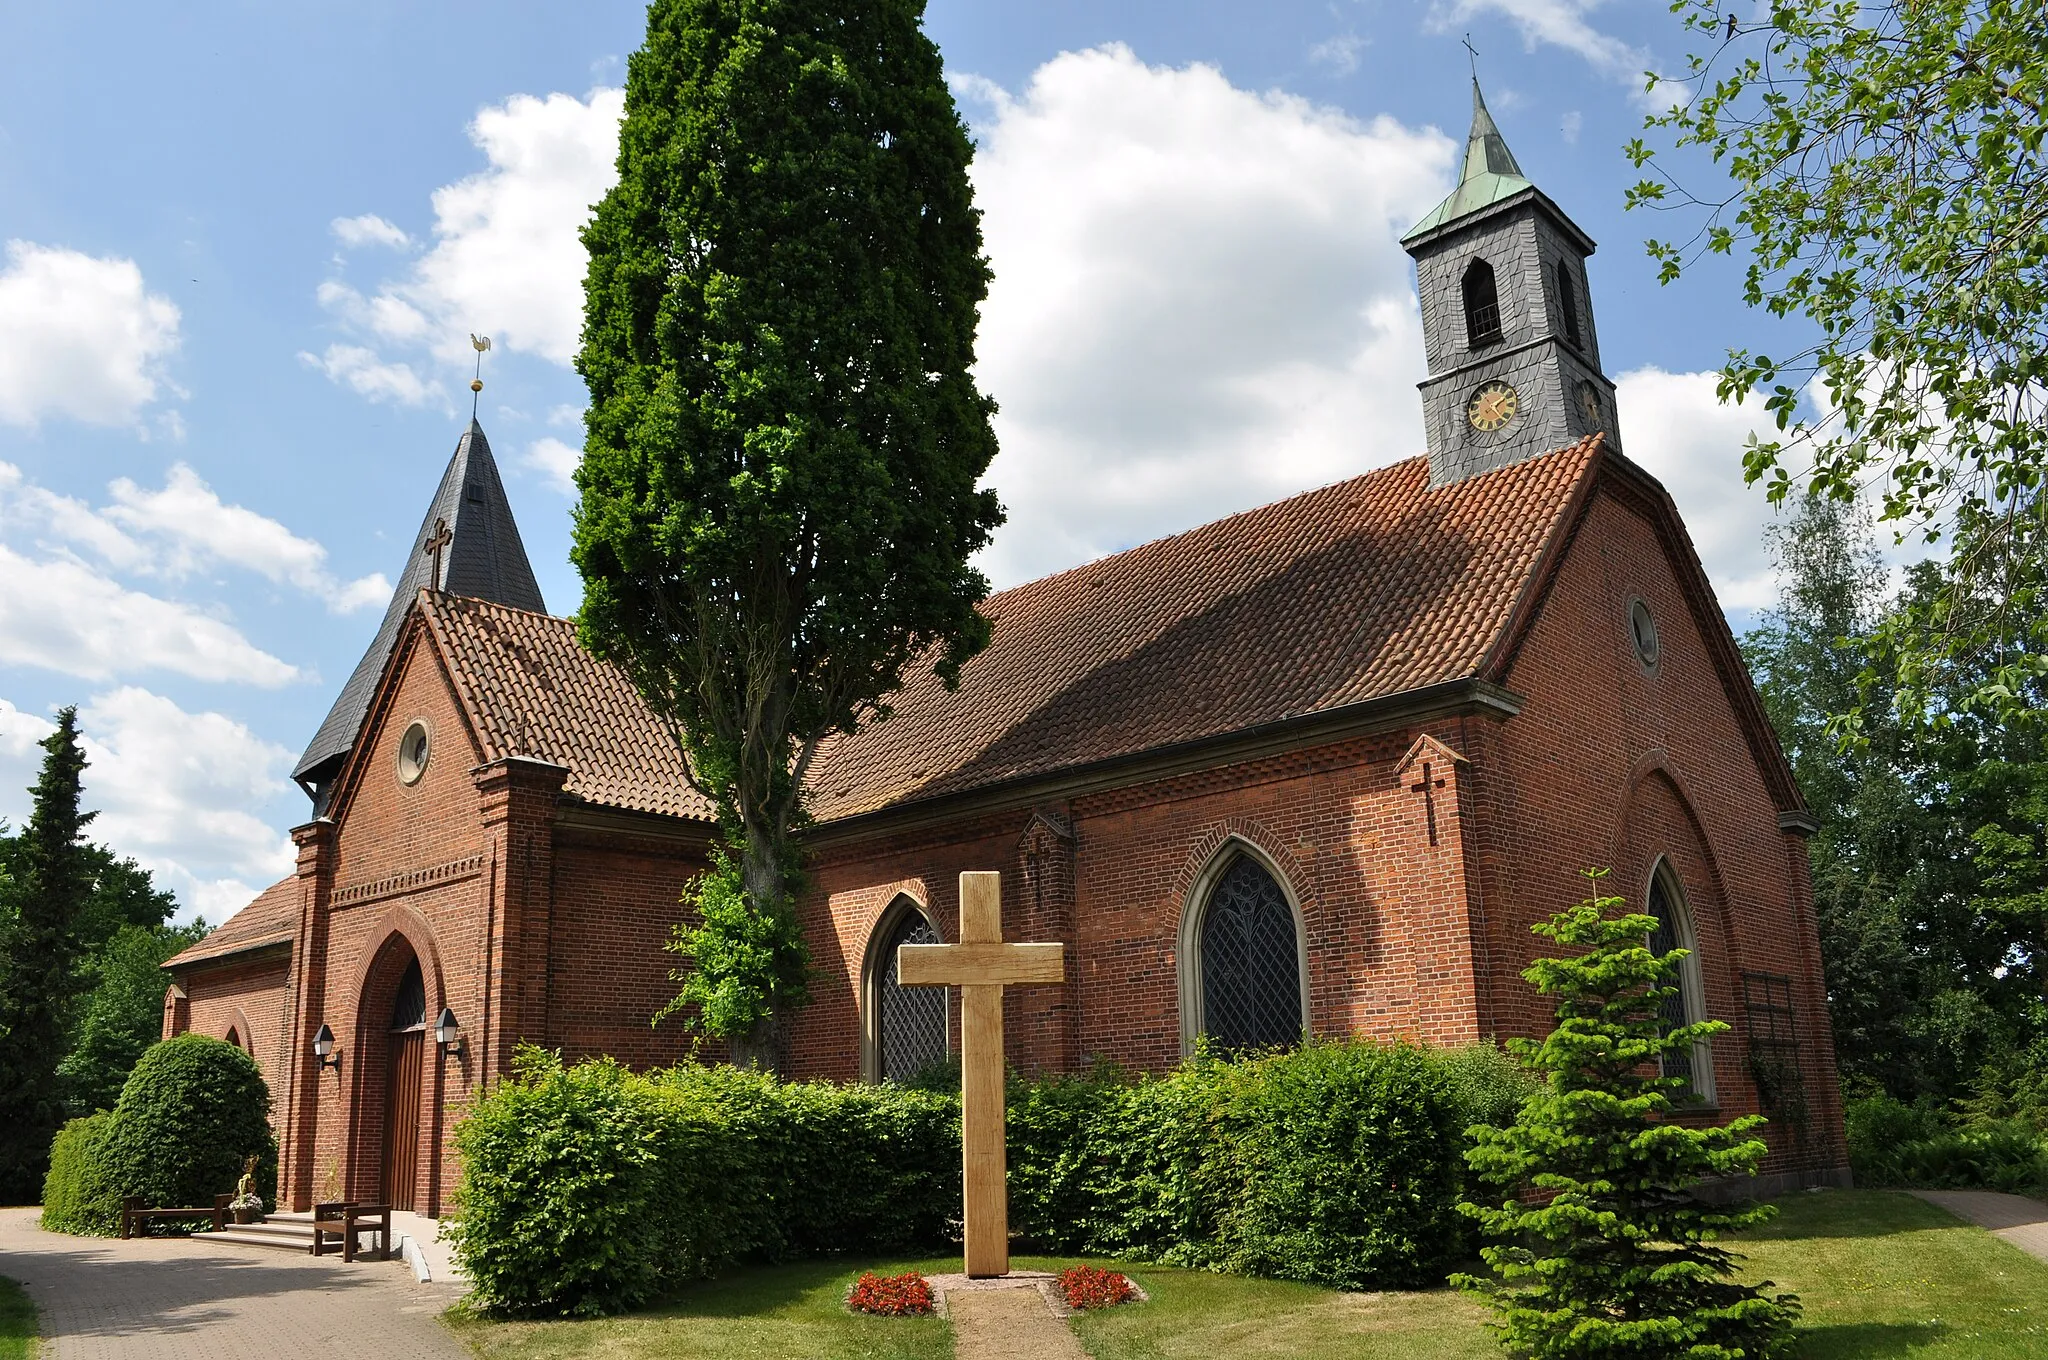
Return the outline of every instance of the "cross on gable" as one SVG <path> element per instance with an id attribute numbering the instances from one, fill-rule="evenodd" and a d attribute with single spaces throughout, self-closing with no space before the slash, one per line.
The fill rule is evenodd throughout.
<path id="1" fill-rule="evenodd" d="M 960 876 L 960 942 L 953 945 L 902 945 L 898 952 L 898 981 L 903 985 L 947 985 L 962 987 L 961 1031 L 965 1265 L 970 1278 L 1004 1276 L 1009 1270 L 1005 1144 L 1005 1075 L 1003 1054 L 1002 1005 L 1004 986 L 1063 982 L 1063 944 L 1001 942 L 999 873 L 971 871 Z"/>
<path id="2" fill-rule="evenodd" d="M 422 550 L 432 556 L 432 574 L 429 587 L 437 592 L 441 589 L 442 575 L 442 553 L 453 540 L 444 518 L 436 518 L 434 533 L 422 544 Z"/>
<path id="3" fill-rule="evenodd" d="M 1446 776 L 1461 770 L 1469 763 L 1460 753 L 1432 735 L 1425 732 L 1416 738 L 1393 771 L 1397 784 L 1408 792 L 1423 794 L 1428 842 L 1433 847 L 1441 842 L 1436 792 L 1447 787 Z M 1410 774 L 1420 766 L 1420 780 L 1408 783 Z M 1448 807 L 1455 816 L 1456 803 L 1454 798 Z"/>

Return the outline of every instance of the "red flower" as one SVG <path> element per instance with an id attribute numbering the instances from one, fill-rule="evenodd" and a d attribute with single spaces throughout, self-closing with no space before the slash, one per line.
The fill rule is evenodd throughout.
<path id="1" fill-rule="evenodd" d="M 1077 1266 L 1062 1272 L 1057 1278 L 1069 1308 L 1084 1310 L 1124 1303 L 1136 1297 L 1136 1289 L 1128 1279 L 1120 1273 L 1087 1266 Z"/>
<path id="2" fill-rule="evenodd" d="M 912 1272 L 890 1277 L 881 1277 L 871 1272 L 863 1272 L 847 1298 L 848 1306 L 857 1311 L 884 1316 L 900 1316 L 931 1313 L 935 1307 L 930 1283 L 919 1274 Z"/>

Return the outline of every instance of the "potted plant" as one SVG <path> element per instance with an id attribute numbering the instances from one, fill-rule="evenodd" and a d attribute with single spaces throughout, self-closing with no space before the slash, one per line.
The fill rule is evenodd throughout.
<path id="1" fill-rule="evenodd" d="M 263 1200 L 254 1188 L 254 1174 L 257 1158 L 252 1155 L 246 1159 L 242 1176 L 238 1180 L 236 1196 L 228 1203 L 236 1224 L 245 1225 L 261 1222 L 263 1218 Z"/>

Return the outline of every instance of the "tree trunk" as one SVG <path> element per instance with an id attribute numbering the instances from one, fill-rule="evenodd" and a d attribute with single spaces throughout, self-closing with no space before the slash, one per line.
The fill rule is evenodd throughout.
<path id="1" fill-rule="evenodd" d="M 795 910 L 786 893 L 793 847 L 781 829 L 756 825 L 748 827 L 741 855 L 742 887 L 751 909 L 770 917 Z M 734 1064 L 755 1067 L 780 1076 L 788 1066 L 791 1016 L 785 1006 L 773 1005 L 770 1012 L 749 1034 L 730 1041 Z"/>

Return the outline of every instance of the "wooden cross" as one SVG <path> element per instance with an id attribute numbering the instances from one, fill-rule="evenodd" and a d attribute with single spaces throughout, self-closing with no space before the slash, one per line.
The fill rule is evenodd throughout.
<path id="1" fill-rule="evenodd" d="M 1446 787 L 1443 778 L 1433 778 L 1431 762 L 1425 761 L 1422 765 L 1422 781 L 1410 787 L 1409 791 L 1423 793 L 1425 801 L 1429 844 L 1434 846 L 1439 843 L 1436 811 L 1434 801 L 1434 791 Z"/>
<path id="2" fill-rule="evenodd" d="M 1005 1073 L 1002 1023 L 1004 986 L 1063 982 L 1063 946 L 1058 943 L 1004 944 L 1001 937 L 1000 873 L 970 872 L 960 875 L 960 943 L 953 945 L 906 945 L 899 947 L 898 978 L 900 985 L 959 985 L 962 993 L 961 1033 L 965 1265 L 970 1278 L 1001 1277 L 1009 1272 L 1005 1128 Z"/>
<path id="3" fill-rule="evenodd" d="M 437 518 L 434 533 L 422 544 L 422 550 L 433 558 L 432 576 L 430 580 L 430 588 L 438 592 L 441 588 L 442 574 L 442 553 L 453 540 L 444 518 Z"/>

